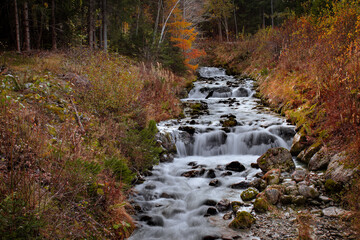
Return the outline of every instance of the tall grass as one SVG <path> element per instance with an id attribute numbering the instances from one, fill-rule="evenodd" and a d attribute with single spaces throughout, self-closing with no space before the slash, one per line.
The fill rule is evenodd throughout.
<path id="1" fill-rule="evenodd" d="M 179 115 L 180 109 L 176 96 L 184 84 L 184 80 L 159 66 L 146 66 L 119 55 L 100 52 L 91 52 L 85 49 L 77 50 L 73 49 L 65 53 L 42 53 L 32 56 L 24 56 L 7 53 L 2 55 L 8 71 L 0 76 L 0 207 L 0 237 L 6 239 L 34 238 L 45 239 L 126 239 L 135 227 L 129 214 L 131 208 L 126 201 L 129 187 L 135 175 L 157 163 L 161 151 L 154 138 L 157 131 L 155 122 L 151 119 L 160 120 Z"/>

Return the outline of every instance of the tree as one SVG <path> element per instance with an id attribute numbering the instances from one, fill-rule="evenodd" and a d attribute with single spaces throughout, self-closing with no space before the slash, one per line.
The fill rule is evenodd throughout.
<path id="1" fill-rule="evenodd" d="M 208 3 L 208 10 L 212 17 L 214 19 L 218 22 L 219 36 L 219 40 L 222 41 L 222 24 L 224 24 L 226 33 L 227 41 L 229 41 L 229 36 L 228 19 L 231 15 L 232 10 L 233 11 L 234 7 L 231 1 L 232 0 L 210 0 Z"/>
<path id="2" fill-rule="evenodd" d="M 16 29 L 15 27 L 16 31 L 16 44 L 17 52 L 21 52 L 20 35 L 19 19 L 18 14 L 17 0 L 14 0 L 14 7 L 15 21 Z"/>
<path id="3" fill-rule="evenodd" d="M 89 0 L 89 11 L 88 15 L 89 21 L 89 33 L 88 31 L 89 45 L 90 49 L 93 49 L 94 47 L 94 15 L 93 17 L 94 9 L 94 0 Z"/>
<path id="4" fill-rule="evenodd" d="M 24 3 L 24 18 L 25 42 L 25 51 L 29 51 L 31 50 L 30 45 L 30 35 L 29 18 L 29 14 L 28 3 L 26 0 Z"/>
<path id="5" fill-rule="evenodd" d="M 52 24 L 51 29 L 52 27 L 52 49 L 55 50 L 57 49 L 56 31 L 56 27 L 55 12 L 55 0 L 52 0 L 51 9 Z"/>

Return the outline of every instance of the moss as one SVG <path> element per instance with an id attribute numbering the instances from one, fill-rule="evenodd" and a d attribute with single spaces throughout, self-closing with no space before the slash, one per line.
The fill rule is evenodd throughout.
<path id="1" fill-rule="evenodd" d="M 225 127 L 233 127 L 237 125 L 237 121 L 234 119 L 230 119 L 223 121 L 223 122 L 222 126 Z"/>
<path id="2" fill-rule="evenodd" d="M 342 189 L 341 185 L 333 180 L 334 179 L 327 179 L 325 182 L 324 186 L 326 191 L 326 192 L 334 194 L 335 193 L 339 193 Z"/>
<path id="3" fill-rule="evenodd" d="M 266 199 L 260 197 L 256 199 L 254 203 L 254 210 L 259 213 L 264 213 L 270 210 L 270 205 L 267 201 Z"/>
<path id="4" fill-rule="evenodd" d="M 235 218 L 229 225 L 230 228 L 237 229 L 243 229 L 250 228 L 253 223 L 255 223 L 256 219 L 249 213 L 245 211 L 242 211 L 237 213 Z"/>
<path id="5" fill-rule="evenodd" d="M 242 192 L 240 196 L 241 196 L 241 199 L 245 201 L 249 201 L 255 198 L 257 194 L 259 194 L 258 190 L 252 187 L 249 188 Z"/>

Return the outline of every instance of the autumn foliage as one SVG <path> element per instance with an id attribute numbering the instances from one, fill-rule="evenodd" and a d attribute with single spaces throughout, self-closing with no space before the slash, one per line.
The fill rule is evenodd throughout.
<path id="1" fill-rule="evenodd" d="M 360 2 L 356 0 L 350 1 L 334 1 L 316 15 L 310 14 L 300 17 L 291 17 L 280 27 L 263 29 L 253 36 L 242 35 L 240 42 L 213 47 L 210 43 L 207 48 L 213 48 L 214 64 L 222 65 L 234 72 L 246 72 L 259 80 L 260 93 L 274 109 L 287 117 L 300 128 L 305 130 L 310 141 L 321 141 L 334 152 L 346 151 L 348 155 L 346 167 L 356 168 L 360 163 L 360 18 Z M 355 180 L 353 187 L 354 192 L 352 196 L 345 198 L 353 208 L 359 211 L 358 197 L 359 181 Z"/>
<path id="2" fill-rule="evenodd" d="M 194 48 L 194 44 L 198 33 L 194 27 L 191 22 L 187 22 L 184 18 L 183 12 L 181 11 L 180 7 L 176 7 L 172 14 L 171 21 L 169 24 L 169 32 L 171 35 L 170 40 L 175 44 L 173 45 L 177 47 L 181 50 L 183 54 L 185 59 L 184 63 L 186 67 L 193 71 L 197 69 L 198 65 L 193 63 L 196 59 L 201 57 L 205 55 L 205 51 Z M 167 5 L 171 6 L 175 5 L 177 1 L 173 0 L 172 1 L 168 1 Z"/>

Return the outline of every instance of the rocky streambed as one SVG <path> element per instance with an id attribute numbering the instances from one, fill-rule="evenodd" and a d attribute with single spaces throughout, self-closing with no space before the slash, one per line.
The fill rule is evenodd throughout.
<path id="1" fill-rule="evenodd" d="M 259 99 L 253 97 L 253 80 L 246 78 L 240 78 L 226 75 L 224 70 L 216 68 L 201 68 L 199 72 L 200 77 L 186 99 L 182 99 L 185 118 L 158 123 L 159 132 L 158 139 L 164 150 L 161 163 L 148 173 L 142 184 L 136 186 L 136 192 L 132 199 L 134 207 L 137 211 L 138 228 L 130 238 L 134 240 L 141 239 L 299 239 L 357 239 L 348 226 L 352 213 L 339 207 L 329 193 L 336 193 L 353 174 L 339 164 L 340 155 L 331 156 L 323 153 L 327 150 L 321 143 L 309 144 L 300 129 L 296 129 L 284 119 L 260 105 Z"/>

